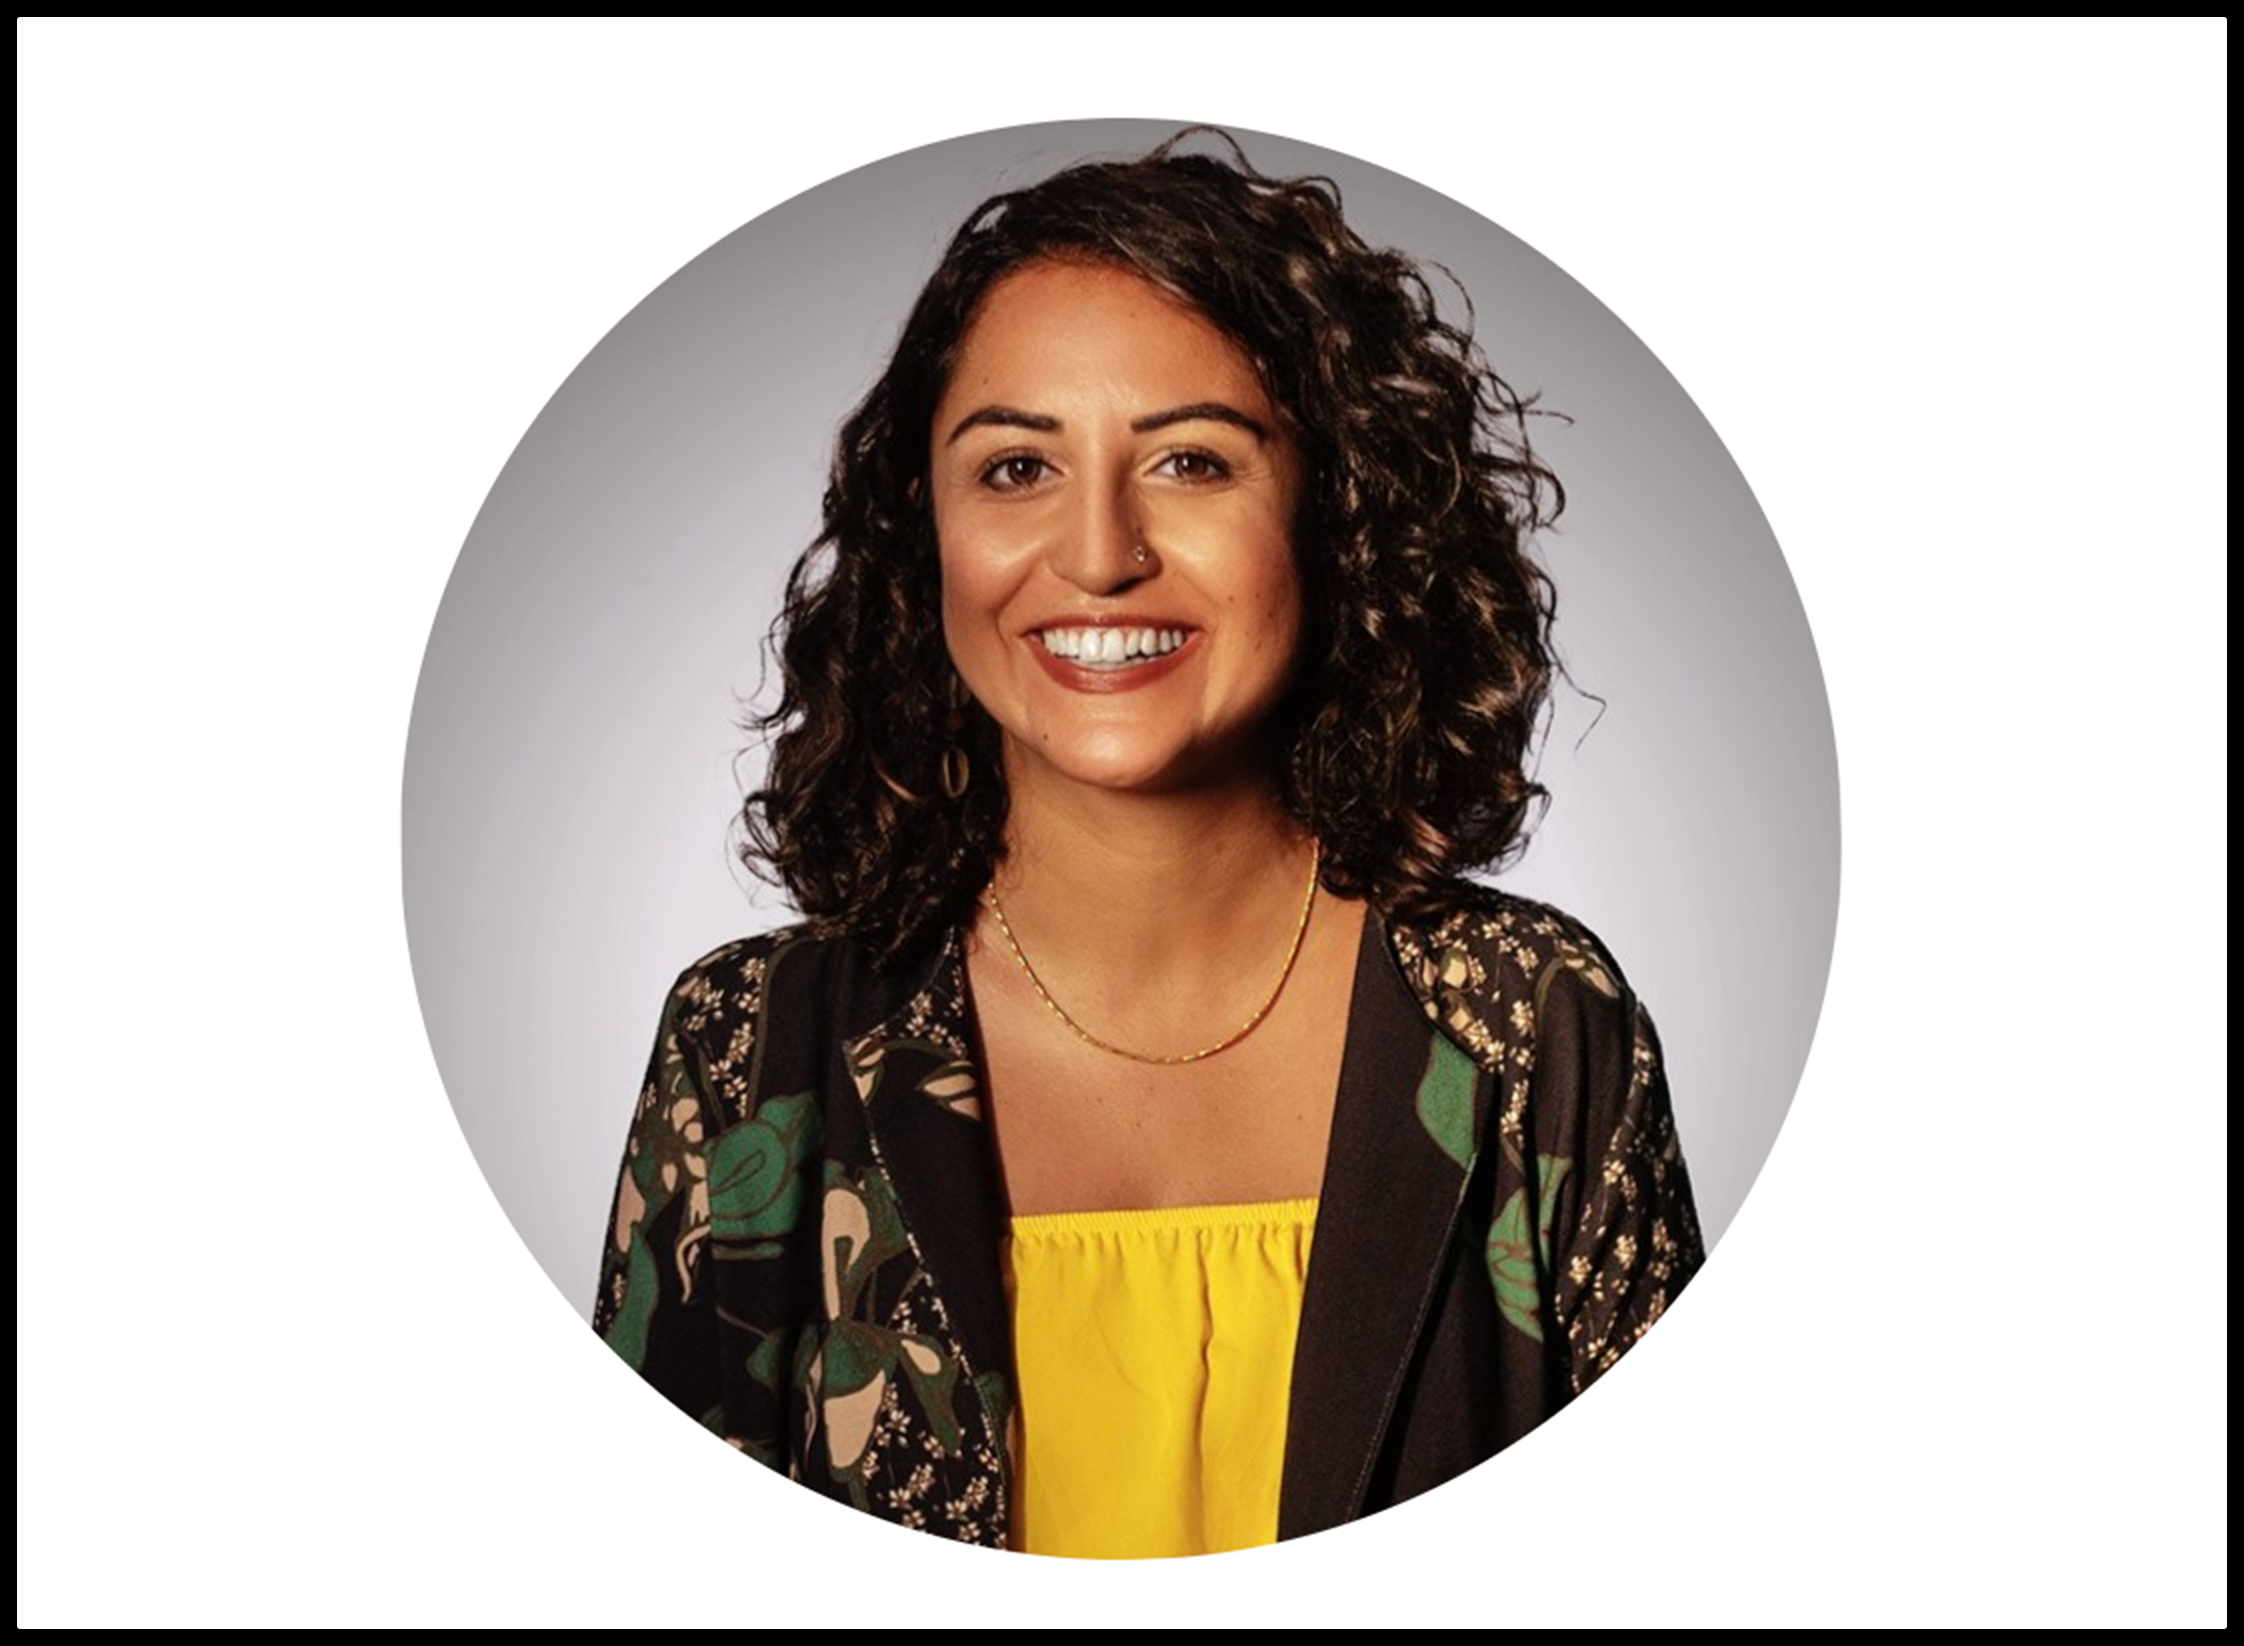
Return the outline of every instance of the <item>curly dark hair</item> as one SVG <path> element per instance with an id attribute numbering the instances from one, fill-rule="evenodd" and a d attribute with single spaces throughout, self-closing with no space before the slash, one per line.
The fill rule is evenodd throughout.
<path id="1" fill-rule="evenodd" d="M 1443 319 L 1424 270 L 1404 254 L 1369 246 L 1347 225 L 1330 179 L 1264 177 L 1226 135 L 1222 155 L 1186 151 L 1187 131 L 1134 160 L 1077 164 L 1031 187 L 993 197 L 969 215 L 915 304 L 886 371 L 841 428 L 819 536 L 794 567 L 774 635 L 783 695 L 755 724 L 772 744 L 766 784 L 745 800 L 743 855 L 821 929 L 867 935 L 890 960 L 968 916 L 1002 856 L 1008 803 L 995 722 L 966 696 L 945 645 L 929 476 L 932 422 L 982 298 L 1008 273 L 1042 260 L 1095 260 L 1130 270 L 1185 301 L 1242 348 L 1292 422 L 1306 478 L 1294 535 L 1305 614 L 1302 661 L 1278 721 L 1281 802 L 1322 844 L 1326 886 L 1404 915 L 1439 907 L 1452 877 L 1513 855 L 1544 792 L 1528 771 L 1552 674 L 1553 587 L 1522 541 L 1563 508 L 1563 492 L 1527 442 L 1527 403 L 1491 368 L 1464 323 Z M 940 762 L 951 746 L 966 751 L 974 778 L 962 799 L 947 799 Z"/>

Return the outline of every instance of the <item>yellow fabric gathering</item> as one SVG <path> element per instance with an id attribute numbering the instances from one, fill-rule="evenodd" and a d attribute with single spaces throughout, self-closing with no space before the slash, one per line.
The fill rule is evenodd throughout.
<path id="1" fill-rule="evenodd" d="M 1015 1217 L 1005 1252 L 1005 1275 L 1015 1334 L 1021 1432 L 1015 1491 L 1017 1546 L 1038 1554 L 1117 1558 L 1180 1556 L 1231 1550 L 1275 1541 L 1291 1372 L 1317 1202 L 1310 1199 L 1256 1204 Z"/>

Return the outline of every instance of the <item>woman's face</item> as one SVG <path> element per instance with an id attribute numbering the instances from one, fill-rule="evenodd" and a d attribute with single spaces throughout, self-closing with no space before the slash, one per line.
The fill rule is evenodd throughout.
<path id="1" fill-rule="evenodd" d="M 1108 265 L 1042 262 L 996 283 L 974 319 L 932 427 L 931 495 L 940 546 L 946 643 L 967 687 L 1004 730 L 1015 780 L 1051 777 L 1108 788 L 1171 789 L 1263 772 L 1262 729 L 1288 687 L 1302 629 L 1302 599 L 1291 537 L 1301 480 L 1298 450 L 1248 358 L 1200 314 L 1141 278 Z"/>

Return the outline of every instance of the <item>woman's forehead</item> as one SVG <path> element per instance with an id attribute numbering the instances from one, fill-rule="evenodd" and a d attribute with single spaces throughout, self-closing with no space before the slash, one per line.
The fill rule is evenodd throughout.
<path id="1" fill-rule="evenodd" d="M 1046 396 L 1067 399 L 1143 400 L 1165 406 L 1198 400 L 1246 401 L 1272 412 L 1263 378 L 1247 352 L 1202 312 L 1163 286 L 1111 263 L 1055 259 L 1033 263 L 1003 276 L 984 297 L 967 328 L 938 414 L 968 400 Z"/>

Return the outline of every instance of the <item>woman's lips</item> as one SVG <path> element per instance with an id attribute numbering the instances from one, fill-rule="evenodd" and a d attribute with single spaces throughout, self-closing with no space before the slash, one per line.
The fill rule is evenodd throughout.
<path id="1" fill-rule="evenodd" d="M 1088 693 L 1109 693 L 1133 690 L 1153 683 L 1174 672 L 1196 647 L 1200 631 L 1175 625 L 1135 625 L 1059 626 L 1030 633 L 1025 640 L 1036 660 L 1054 681 L 1070 690 Z"/>

